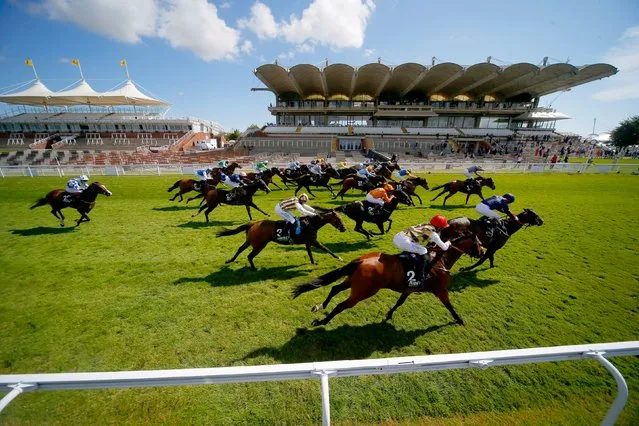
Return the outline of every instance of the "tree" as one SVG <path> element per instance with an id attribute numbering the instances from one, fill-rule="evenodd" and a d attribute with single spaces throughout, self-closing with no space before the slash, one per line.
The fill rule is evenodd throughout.
<path id="1" fill-rule="evenodd" d="M 639 116 L 634 116 L 622 121 L 611 133 L 611 138 L 610 140 L 613 145 L 617 147 L 623 152 L 626 147 L 633 145 L 639 145 Z"/>
<path id="2" fill-rule="evenodd" d="M 239 130 L 237 129 L 233 129 L 231 132 L 226 134 L 225 136 L 227 140 L 237 140 L 240 136 L 241 134 Z"/>

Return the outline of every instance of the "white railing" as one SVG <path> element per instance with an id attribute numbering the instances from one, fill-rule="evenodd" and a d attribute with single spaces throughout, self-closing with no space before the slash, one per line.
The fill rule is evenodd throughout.
<path id="1" fill-rule="evenodd" d="M 330 425 L 329 378 L 431 371 L 471 368 L 485 369 L 498 366 L 586 359 L 593 359 L 603 364 L 616 380 L 618 393 L 602 424 L 613 425 L 626 403 L 628 396 L 628 389 L 622 374 L 604 357 L 639 355 L 639 341 L 623 342 L 481 352 L 393 358 L 319 362 L 292 364 L 190 369 L 112 372 L 0 375 L 0 389 L 10 392 L 0 401 L 0 411 L 22 392 L 47 390 L 99 389 L 191 385 L 313 379 L 321 380 L 323 425 Z"/>
<path id="2" fill-rule="evenodd" d="M 12 166 L 0 165 L 0 177 L 25 176 L 35 177 L 40 176 L 63 176 L 77 173 L 98 176 L 151 175 L 177 175 L 192 174 L 194 170 L 205 168 L 208 164 L 155 164 L 104 165 L 75 165 L 71 164 L 30 166 L 24 165 Z M 520 164 L 510 163 L 480 163 L 484 169 L 486 175 L 504 173 L 627 173 L 639 173 L 639 164 L 597 164 L 575 163 L 524 163 Z M 458 162 L 438 162 L 434 163 L 420 162 L 401 162 L 402 167 L 410 169 L 414 172 L 421 173 L 425 172 L 436 173 L 461 174 L 471 163 L 460 161 Z M 288 162 L 271 162 L 273 167 L 288 167 Z"/>

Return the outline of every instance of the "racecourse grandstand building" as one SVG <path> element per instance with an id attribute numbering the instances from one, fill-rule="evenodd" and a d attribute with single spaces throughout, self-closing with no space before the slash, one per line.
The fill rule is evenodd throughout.
<path id="1" fill-rule="evenodd" d="M 171 104 L 141 92 L 136 83 L 129 79 L 113 90 L 97 93 L 84 78 L 70 89 L 55 92 L 46 87 L 40 80 L 36 79 L 25 89 L 0 95 L 0 102 L 7 104 L 0 114 L 0 146 L 17 151 L 13 153 L 2 152 L 0 162 L 7 164 L 22 164 L 25 156 L 31 156 L 29 164 L 48 164 L 53 157 L 58 162 L 82 162 L 84 157 L 89 156 L 94 159 L 109 156 L 108 152 L 112 151 L 148 153 L 154 151 L 182 152 L 186 149 L 204 141 L 211 147 L 215 142 L 214 138 L 224 130 L 217 123 L 191 118 L 169 118 L 165 116 Z M 51 150 L 56 150 L 55 156 L 51 156 Z"/>
<path id="2" fill-rule="evenodd" d="M 560 137 L 555 132 L 556 121 L 571 118 L 552 109 L 539 107 L 539 97 L 614 75 L 618 70 L 607 63 L 577 67 L 566 63 L 548 64 L 545 58 L 541 67 L 526 62 L 502 67 L 491 63 L 486 62 L 464 67 L 454 63 L 442 63 L 426 66 L 415 63 L 407 63 L 392 67 L 379 63 L 372 63 L 357 67 L 344 64 L 333 64 L 320 68 L 305 63 L 286 68 L 276 63 L 259 66 L 254 72 L 267 88 L 252 89 L 272 91 L 276 101 L 268 107 L 275 118 L 274 122 L 242 139 L 238 146 L 260 151 L 286 151 L 310 154 L 371 149 L 386 152 L 426 153 L 448 149 L 454 152 L 477 153 L 490 150 L 491 145 L 505 141 Z"/>

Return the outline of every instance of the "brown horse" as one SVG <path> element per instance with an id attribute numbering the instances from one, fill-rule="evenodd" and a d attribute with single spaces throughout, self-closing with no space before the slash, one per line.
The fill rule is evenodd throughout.
<path id="1" fill-rule="evenodd" d="M 311 186 L 318 187 L 322 187 L 326 188 L 330 191 L 331 195 L 335 195 L 331 187 L 328 183 L 331 178 L 337 177 L 337 172 L 330 164 L 323 170 L 323 174 L 320 176 L 310 173 L 301 176 L 301 177 L 293 179 L 298 186 L 295 192 L 295 196 L 297 196 L 298 191 L 305 187 L 309 195 L 315 197 L 315 195 L 311 192 L 310 188 Z"/>
<path id="2" fill-rule="evenodd" d="M 354 307 L 359 302 L 375 295 L 379 290 L 386 288 L 401 293 L 400 297 L 393 308 L 386 314 L 386 320 L 391 320 L 394 312 L 406 299 L 411 293 L 428 291 L 438 297 L 459 324 L 465 323 L 454 309 L 449 299 L 448 286 L 452 279 L 450 270 L 454 264 L 464 253 L 476 256 L 481 253 L 481 247 L 478 239 L 473 235 L 464 235 L 454 242 L 448 250 L 437 255 L 432 266 L 429 279 L 419 287 L 407 287 L 407 276 L 414 271 L 404 271 L 399 255 L 393 255 L 377 252 L 367 254 L 360 257 L 342 268 L 327 273 L 310 282 L 298 285 L 293 291 L 293 299 L 304 293 L 331 284 L 346 275 L 345 280 L 340 284 L 333 286 L 328 296 L 324 302 L 311 308 L 313 313 L 325 308 L 333 297 L 340 292 L 351 288 L 350 296 L 344 301 L 340 303 L 322 320 L 314 320 L 311 326 L 325 325 L 336 315 L 346 309 Z"/>
<path id="3" fill-rule="evenodd" d="M 195 199 L 203 197 L 210 189 L 215 187 L 221 180 L 220 168 L 215 168 L 211 173 L 211 179 L 207 179 L 206 185 L 201 185 L 199 180 L 187 178 L 176 181 L 173 186 L 168 189 L 168 193 L 179 187 L 179 191 L 168 201 L 174 201 L 178 196 L 181 198 L 177 201 L 179 202 L 183 201 L 183 194 L 193 191 L 199 191 L 197 196 L 187 199 L 186 203 L 187 203 Z"/>
<path id="4" fill-rule="evenodd" d="M 408 194 L 412 198 L 413 196 L 418 198 L 421 206 L 422 200 L 416 192 L 416 188 L 420 186 L 427 190 L 429 189 L 428 184 L 425 178 L 417 177 L 413 177 L 405 180 L 399 183 L 391 182 L 390 184 L 395 188 L 402 190 Z"/>
<path id="5" fill-rule="evenodd" d="M 233 257 L 224 263 L 228 263 L 234 262 L 239 255 L 250 246 L 254 248 L 248 256 L 249 263 L 253 269 L 256 269 L 253 260 L 263 249 L 271 241 L 281 244 L 305 244 L 311 263 L 315 264 L 311 250 L 311 246 L 318 248 L 328 253 L 335 258 L 342 261 L 341 257 L 336 255 L 321 243 L 317 241 L 317 233 L 325 224 L 329 223 L 341 232 L 345 232 L 346 228 L 339 214 L 333 210 L 328 210 L 315 216 L 306 217 L 299 220 L 307 223 L 302 227 L 300 235 L 294 236 L 292 241 L 282 235 L 285 224 L 285 221 L 279 221 L 265 220 L 254 223 L 244 224 L 237 228 L 230 230 L 223 230 L 217 233 L 217 236 L 225 236 L 234 235 L 246 230 L 246 241 L 242 244 Z"/>
<path id="6" fill-rule="evenodd" d="M 267 185 L 271 184 L 275 185 L 277 189 L 282 190 L 282 188 L 277 185 L 273 180 L 273 176 L 277 173 L 272 170 L 277 168 L 273 168 L 260 173 L 258 172 L 252 172 L 246 173 L 246 176 L 241 180 L 246 181 L 253 181 L 257 179 L 262 179 Z"/>
<path id="7" fill-rule="evenodd" d="M 375 188 L 380 186 L 384 183 L 385 179 L 383 176 L 372 176 L 366 180 L 356 177 L 356 175 L 350 175 L 344 179 L 341 183 L 342 187 L 338 193 L 334 195 L 332 199 L 339 197 L 344 201 L 344 195 L 348 190 L 353 189 L 357 189 L 361 191 L 367 192 Z"/>
<path id="8" fill-rule="evenodd" d="M 492 178 L 483 178 L 481 177 L 474 179 L 475 183 L 470 191 L 467 189 L 466 182 L 461 180 L 455 180 L 440 186 L 435 187 L 430 191 L 434 191 L 443 188 L 443 191 L 430 201 L 435 200 L 447 192 L 449 193 L 445 198 L 443 204 L 444 206 L 446 204 L 446 200 L 456 193 L 461 192 L 467 195 L 465 203 L 466 205 L 471 194 L 477 194 L 483 201 L 484 199 L 482 192 L 481 187 L 487 186 L 493 190 L 495 190 L 495 186 Z"/>
<path id="9" fill-rule="evenodd" d="M 96 199 L 99 194 L 110 196 L 113 194 L 103 185 L 98 182 L 94 182 L 83 191 L 78 196 L 68 193 L 63 189 L 56 189 L 50 192 L 43 198 L 42 198 L 29 208 L 31 209 L 48 204 L 52 207 L 51 213 L 60 221 L 60 226 L 64 227 L 64 216 L 61 210 L 68 207 L 74 207 L 82 216 L 76 221 L 77 225 L 83 222 L 91 221 L 87 214 L 94 208 Z"/>
<path id="10" fill-rule="evenodd" d="M 270 216 L 254 204 L 252 198 L 259 188 L 269 194 L 270 190 L 264 181 L 260 179 L 254 182 L 241 187 L 235 188 L 231 191 L 215 188 L 210 189 L 207 193 L 205 197 L 206 204 L 202 205 L 198 211 L 191 216 L 194 217 L 206 209 L 205 214 L 206 222 L 209 222 L 209 213 L 220 204 L 235 205 L 245 205 L 250 220 L 252 220 L 250 209 L 251 206 L 265 215 Z"/>
<path id="11" fill-rule="evenodd" d="M 495 252 L 503 247 L 512 235 L 524 226 L 543 226 L 543 221 L 533 209 L 524 209 L 524 211 L 517 216 L 519 223 L 509 218 L 503 222 L 506 234 L 499 230 L 494 230 L 492 237 L 487 237 L 487 229 L 489 225 L 485 220 L 475 220 L 463 217 L 453 219 L 448 222 L 450 226 L 442 231 L 441 235 L 442 239 L 449 239 L 465 233 L 473 233 L 479 238 L 486 251 L 476 263 L 469 267 L 460 268 L 460 271 L 467 271 L 475 268 L 481 265 L 488 259 L 490 262 L 490 267 L 494 268 L 494 256 Z"/>

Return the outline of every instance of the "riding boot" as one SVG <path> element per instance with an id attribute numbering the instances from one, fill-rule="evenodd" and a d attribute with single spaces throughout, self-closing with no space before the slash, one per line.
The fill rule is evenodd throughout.
<path id="1" fill-rule="evenodd" d="M 431 259 L 430 254 L 427 253 L 423 256 L 424 260 L 422 274 L 422 283 L 425 284 L 426 282 L 430 277 L 429 270 L 430 272 L 431 264 Z"/>
<path id="2" fill-rule="evenodd" d="M 293 241 L 295 229 L 295 224 L 296 226 L 297 219 L 292 223 L 287 221 L 285 227 L 285 235 L 288 237 L 289 241 Z"/>

